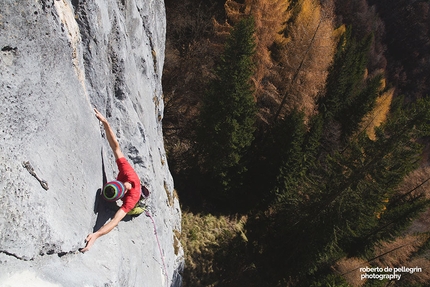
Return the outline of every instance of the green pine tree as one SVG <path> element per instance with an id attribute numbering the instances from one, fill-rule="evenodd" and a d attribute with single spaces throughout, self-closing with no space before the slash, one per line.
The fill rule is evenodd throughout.
<path id="1" fill-rule="evenodd" d="M 204 165 L 209 172 L 211 177 L 225 188 L 230 184 L 232 176 L 237 173 L 241 173 L 246 167 L 240 162 L 254 139 L 256 106 L 253 96 L 253 86 L 251 81 L 254 65 L 252 59 L 255 50 L 254 35 L 254 22 L 252 18 L 246 18 L 237 23 L 233 29 L 226 43 L 225 48 L 215 73 L 217 78 L 211 83 L 209 90 L 204 98 L 201 110 L 198 137 L 200 152 Z"/>
<path id="2" fill-rule="evenodd" d="M 259 252 L 265 253 L 268 259 L 261 259 L 265 268 L 269 267 L 274 276 L 298 276 L 303 284 L 298 286 L 308 286 L 312 280 L 338 259 L 344 256 L 365 256 L 376 242 L 391 239 L 402 232 L 415 217 L 428 206 L 429 202 L 423 194 L 399 194 L 396 188 L 405 177 L 416 168 L 421 154 L 422 146 L 417 143 L 418 139 L 429 134 L 428 123 L 430 119 L 430 100 L 423 100 L 416 104 L 393 112 L 386 124 L 381 127 L 377 133 L 377 139 L 373 141 L 363 134 L 350 140 L 347 148 L 326 156 L 315 169 L 311 168 L 309 177 L 297 176 L 298 181 L 294 187 L 295 195 L 283 198 L 271 207 L 271 215 L 264 219 L 265 233 L 258 240 Z M 285 264 L 292 261 L 295 264 Z"/>
<path id="3" fill-rule="evenodd" d="M 333 125 L 333 121 L 341 126 L 341 130 L 338 135 L 338 140 L 345 141 L 347 137 L 352 135 L 360 123 L 364 115 L 368 113 L 373 107 L 375 99 L 378 95 L 378 91 L 382 77 L 379 75 L 366 81 L 364 77 L 366 68 L 368 52 L 374 36 L 370 35 L 358 42 L 352 35 L 352 28 L 349 27 L 339 41 L 333 64 L 330 69 L 326 84 L 325 96 L 320 98 L 319 105 L 319 111 L 325 118 L 325 125 Z"/>

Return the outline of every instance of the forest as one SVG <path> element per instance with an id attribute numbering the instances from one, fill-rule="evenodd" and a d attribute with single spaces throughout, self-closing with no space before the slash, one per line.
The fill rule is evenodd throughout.
<path id="1" fill-rule="evenodd" d="M 430 106 L 430 1 L 418 0 L 186 0 L 180 1 L 166 0 L 167 26 L 166 53 L 163 77 L 165 109 L 163 124 L 164 137 L 168 160 L 183 213 L 182 231 L 176 235 L 184 246 L 186 265 L 183 274 L 184 286 L 430 286 L 430 170 L 429 166 Z"/>

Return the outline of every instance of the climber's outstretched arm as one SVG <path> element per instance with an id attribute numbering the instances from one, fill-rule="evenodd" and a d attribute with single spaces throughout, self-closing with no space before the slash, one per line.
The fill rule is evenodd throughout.
<path id="1" fill-rule="evenodd" d="M 117 226 L 120 221 L 125 217 L 127 213 L 123 210 L 119 209 L 116 213 L 113 219 L 107 223 L 103 226 L 97 231 L 88 235 L 86 239 L 86 247 L 80 250 L 81 252 L 85 252 L 89 250 L 97 239 L 101 236 L 102 236 L 108 233 L 116 226 Z"/>
<path id="2" fill-rule="evenodd" d="M 120 148 L 119 144 L 113 131 L 105 117 L 96 109 L 94 107 L 94 109 L 96 116 L 103 125 L 106 133 L 107 139 L 116 159 L 124 157 L 124 156 Z"/>

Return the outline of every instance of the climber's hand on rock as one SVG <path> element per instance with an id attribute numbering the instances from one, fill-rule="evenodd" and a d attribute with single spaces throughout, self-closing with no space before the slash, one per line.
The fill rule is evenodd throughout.
<path id="1" fill-rule="evenodd" d="M 105 117 L 95 108 L 94 107 L 94 110 L 96 117 L 100 120 L 98 121 L 105 122 L 107 121 Z"/>
<path id="2" fill-rule="evenodd" d="M 86 247 L 80 250 L 83 253 L 89 250 L 94 243 L 98 237 L 99 236 L 95 233 L 92 233 L 88 235 L 86 239 Z"/>

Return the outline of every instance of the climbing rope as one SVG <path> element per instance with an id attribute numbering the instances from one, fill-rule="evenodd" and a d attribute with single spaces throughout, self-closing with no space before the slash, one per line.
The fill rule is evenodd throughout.
<path id="1" fill-rule="evenodd" d="M 148 210 L 145 211 L 146 216 L 150 218 L 153 224 L 154 228 L 154 232 L 157 242 L 161 258 L 164 270 L 164 271 L 166 278 L 166 286 L 169 286 L 169 279 L 166 266 L 165 264 L 164 257 L 161 247 L 157 232 L 156 226 L 155 222 L 153 218 Z"/>

